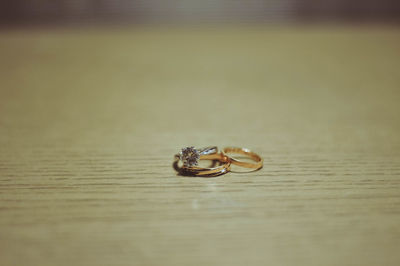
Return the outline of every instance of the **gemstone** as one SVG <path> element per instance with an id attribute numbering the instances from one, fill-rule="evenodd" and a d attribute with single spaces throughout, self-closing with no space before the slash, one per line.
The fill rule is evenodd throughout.
<path id="1" fill-rule="evenodd" d="M 183 148 L 179 154 L 180 158 L 180 159 L 183 163 L 185 167 L 192 167 L 198 165 L 198 161 L 200 157 L 200 152 L 193 147 L 185 147 L 187 148 Z"/>

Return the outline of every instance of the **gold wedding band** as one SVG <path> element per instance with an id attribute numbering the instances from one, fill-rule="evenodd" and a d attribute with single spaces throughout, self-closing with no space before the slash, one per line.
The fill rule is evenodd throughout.
<path id="1" fill-rule="evenodd" d="M 263 167 L 263 159 L 257 154 L 253 152 L 248 149 L 244 148 L 230 147 L 225 147 L 222 152 L 223 156 L 227 158 L 233 164 L 247 168 L 252 168 L 256 170 L 257 170 Z M 244 155 L 248 157 L 252 160 L 256 162 L 255 163 L 245 162 L 246 161 L 241 161 L 229 155 L 226 154 L 231 153 Z"/>

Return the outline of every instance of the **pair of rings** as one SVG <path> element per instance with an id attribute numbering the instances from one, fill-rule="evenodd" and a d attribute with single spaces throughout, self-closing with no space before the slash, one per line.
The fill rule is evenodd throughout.
<path id="1" fill-rule="evenodd" d="M 184 175 L 208 177 L 219 176 L 228 173 L 231 169 L 231 164 L 233 164 L 247 168 L 250 168 L 257 171 L 263 167 L 263 159 L 257 154 L 245 148 L 227 147 L 219 152 L 217 146 L 211 146 L 206 148 L 198 149 L 191 147 L 184 148 L 173 158 L 175 158 L 173 166 L 180 174 Z M 218 166 L 213 165 L 212 167 L 198 167 L 199 160 L 211 160 L 214 162 L 219 162 Z M 254 162 L 241 161 L 227 154 L 238 154 L 246 156 Z M 180 161 L 183 166 L 178 166 Z"/>

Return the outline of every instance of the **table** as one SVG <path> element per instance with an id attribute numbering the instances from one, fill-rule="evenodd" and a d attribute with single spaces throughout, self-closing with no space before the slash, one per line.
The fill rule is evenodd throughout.
<path id="1" fill-rule="evenodd" d="M 173 27 L 149 26 L 117 27 L 3 29 L 0 34 L 0 265 L 6 265 L 308 265 L 400 265 L 400 32 L 398 27 L 387 25 L 319 26 L 209 25 Z M 261 154 L 265 161 L 263 170 L 250 173 L 231 173 L 215 178 L 179 177 L 172 167 L 173 155 L 186 146 L 204 147 L 210 145 L 247 147 Z"/>

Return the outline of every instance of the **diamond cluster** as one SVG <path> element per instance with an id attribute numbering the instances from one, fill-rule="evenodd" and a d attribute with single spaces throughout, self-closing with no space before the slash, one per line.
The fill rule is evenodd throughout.
<path id="1" fill-rule="evenodd" d="M 180 159 L 183 163 L 185 167 L 192 167 L 198 165 L 198 161 L 200 157 L 200 152 L 193 147 L 187 147 L 185 148 L 184 148 L 180 151 L 179 156 Z"/>

